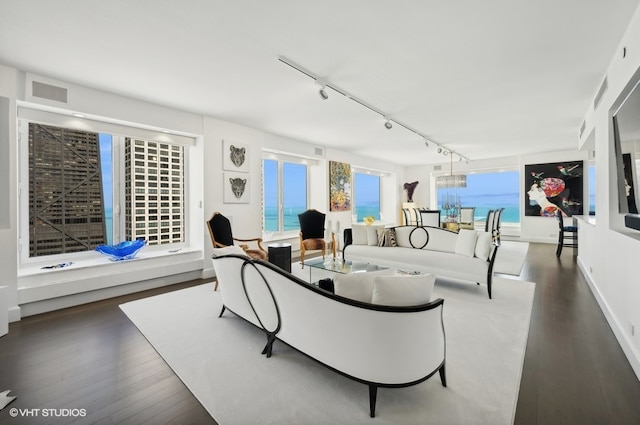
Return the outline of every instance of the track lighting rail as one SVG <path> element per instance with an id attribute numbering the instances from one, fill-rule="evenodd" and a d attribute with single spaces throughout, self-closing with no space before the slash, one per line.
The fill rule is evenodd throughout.
<path id="1" fill-rule="evenodd" d="M 384 118 L 384 127 L 390 130 L 393 127 L 392 122 L 415 134 L 424 140 L 425 146 L 429 147 L 430 142 L 438 148 L 438 153 L 442 153 L 445 155 L 455 155 L 459 157 L 461 161 L 469 162 L 469 159 L 450 149 L 434 141 L 420 132 L 406 124 L 388 116 L 385 112 L 352 95 L 345 90 L 319 77 L 315 74 L 298 64 L 282 56 L 277 59 L 286 65 L 311 78 L 319 85 L 319 92 L 322 99 L 327 100 L 329 96 L 326 91 L 327 87 L 379 115 Z"/>

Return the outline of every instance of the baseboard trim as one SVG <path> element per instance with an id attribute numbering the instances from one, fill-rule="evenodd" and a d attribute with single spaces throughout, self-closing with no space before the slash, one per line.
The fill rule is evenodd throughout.
<path id="1" fill-rule="evenodd" d="M 590 289 L 599 305 L 605 317 L 615 336 L 637 377 L 640 381 L 640 354 L 630 342 L 626 333 L 614 314 L 612 312 L 608 304 L 602 295 L 595 282 L 592 275 L 588 272 L 580 257 L 577 257 L 577 263 L 579 268 L 588 284 Z"/>

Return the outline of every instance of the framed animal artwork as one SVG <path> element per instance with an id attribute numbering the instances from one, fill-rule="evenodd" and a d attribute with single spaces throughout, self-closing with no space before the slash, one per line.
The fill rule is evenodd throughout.
<path id="1" fill-rule="evenodd" d="M 224 203 L 250 203 L 250 178 L 249 174 L 243 173 L 224 172 L 223 181 L 223 199 Z"/>
<path id="2" fill-rule="evenodd" d="M 237 142 L 227 140 L 223 140 L 223 169 L 227 171 L 242 172 L 249 172 L 250 170 L 249 145 Z"/>

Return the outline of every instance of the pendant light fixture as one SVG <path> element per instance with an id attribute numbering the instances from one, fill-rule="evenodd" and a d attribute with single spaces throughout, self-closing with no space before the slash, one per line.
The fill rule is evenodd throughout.
<path id="1" fill-rule="evenodd" d="M 467 176 L 463 174 L 454 175 L 452 171 L 453 157 L 453 153 L 450 153 L 450 175 L 440 176 L 436 177 L 435 183 L 437 188 L 465 188 L 467 185 Z"/>

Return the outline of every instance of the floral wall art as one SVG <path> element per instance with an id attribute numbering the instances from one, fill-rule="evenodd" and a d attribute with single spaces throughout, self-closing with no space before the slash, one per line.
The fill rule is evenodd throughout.
<path id="1" fill-rule="evenodd" d="M 351 169 L 350 164 L 341 162 L 329 161 L 330 211 L 334 212 L 351 210 Z"/>
<path id="2" fill-rule="evenodd" d="M 565 216 L 579 215 L 583 214 L 583 176 L 584 166 L 583 161 L 572 161 L 541 164 L 525 165 L 525 207 L 525 216 L 538 216 L 553 217 L 559 211 Z"/>

